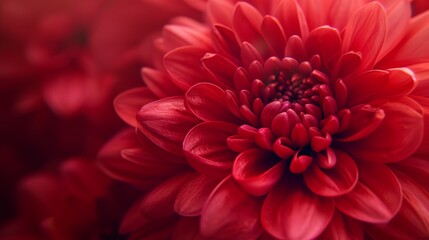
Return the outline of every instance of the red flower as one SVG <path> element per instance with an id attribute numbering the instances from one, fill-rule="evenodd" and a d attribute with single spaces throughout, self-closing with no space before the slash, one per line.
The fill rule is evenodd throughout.
<path id="1" fill-rule="evenodd" d="M 153 68 L 143 68 L 142 75 L 147 87 L 132 89 L 119 95 L 115 102 L 116 111 L 127 123 L 136 128 L 137 136 L 130 130 L 121 133 L 105 146 L 100 153 L 102 168 L 113 177 L 144 189 L 151 189 L 129 211 L 123 222 L 122 233 L 130 233 L 133 239 L 173 235 L 176 239 L 208 238 L 213 239 L 314 239 L 362 239 L 367 235 L 372 237 L 421 239 L 429 237 L 429 190 L 428 153 L 429 95 L 427 90 L 429 59 L 429 47 L 425 43 L 429 33 L 429 12 L 412 18 L 409 1 L 395 0 L 378 2 L 333 0 L 320 2 L 288 0 L 237 2 L 218 0 L 207 3 L 207 24 L 180 17 L 164 28 L 164 36 L 156 42 L 163 53 L 163 64 Z"/>
<path id="2" fill-rule="evenodd" d="M 63 240 L 74 239 L 99 239 L 105 229 L 103 229 L 101 216 L 105 215 L 98 212 L 101 203 L 107 198 L 109 186 L 111 185 L 111 181 L 96 168 L 95 164 L 84 159 L 76 158 L 72 159 L 68 159 L 60 166 L 57 174 L 42 172 L 29 176 L 22 180 L 17 190 L 18 193 L 17 202 L 19 214 L 13 221 L 9 221 L 8 224 L 0 228 L 0 239 L 59 239 Z M 113 214 L 111 208 L 108 214 Z"/>

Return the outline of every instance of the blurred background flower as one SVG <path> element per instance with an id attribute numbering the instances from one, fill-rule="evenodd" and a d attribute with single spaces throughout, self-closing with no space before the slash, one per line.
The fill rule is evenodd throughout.
<path id="1" fill-rule="evenodd" d="M 142 65 L 151 65 L 153 37 L 161 32 L 161 27 L 176 14 L 198 17 L 200 9 L 181 1 L 171 1 L 167 6 L 156 1 L 124 0 L 91 0 L 87 1 L 55 0 L 0 0 L 0 107 L 1 111 L 0 130 L 0 238 L 22 239 L 98 239 L 102 236 L 114 238 L 120 213 L 121 203 L 132 197 L 132 193 L 124 186 L 106 179 L 95 166 L 94 160 L 101 145 L 124 125 L 113 111 L 113 98 L 121 91 L 141 84 L 140 69 Z"/>

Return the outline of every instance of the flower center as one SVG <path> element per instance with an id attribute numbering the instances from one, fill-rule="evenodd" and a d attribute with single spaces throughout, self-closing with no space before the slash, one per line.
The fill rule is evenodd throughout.
<path id="1" fill-rule="evenodd" d="M 276 57 L 272 57 L 266 60 L 264 64 L 255 61 L 251 63 L 247 70 L 250 80 L 249 88 L 238 89 L 236 96 L 232 96 L 240 107 L 239 110 L 241 117 L 248 122 L 238 128 L 237 135 L 228 138 L 228 144 L 232 150 L 240 152 L 249 147 L 253 142 L 253 146 L 272 151 L 281 159 L 290 159 L 290 171 L 294 173 L 303 173 L 315 159 L 321 167 L 332 168 L 335 164 L 335 155 L 330 147 L 332 140 L 332 135 L 344 128 L 347 123 L 346 119 L 350 116 L 350 111 L 345 109 L 338 111 L 338 99 L 342 96 L 335 96 L 331 86 L 338 88 L 335 93 L 341 93 L 341 83 L 332 84 L 330 79 L 321 69 L 320 57 L 316 54 L 308 61 L 299 62 L 295 59 L 286 57 L 281 60 Z M 230 90 L 229 95 L 233 94 Z"/>

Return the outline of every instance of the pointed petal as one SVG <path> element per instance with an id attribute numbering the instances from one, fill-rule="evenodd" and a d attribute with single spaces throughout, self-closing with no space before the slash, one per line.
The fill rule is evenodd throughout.
<path id="1" fill-rule="evenodd" d="M 121 93 L 115 98 L 114 103 L 114 107 L 116 112 L 121 118 L 124 121 L 128 124 L 134 127 L 138 126 L 136 117 L 138 112 L 142 106 L 157 99 L 149 89 L 145 87 L 141 87 L 139 88 L 134 88 Z"/>
<path id="2" fill-rule="evenodd" d="M 183 185 L 190 181 L 189 180 L 195 177 L 188 173 L 183 173 L 183 174 L 175 176 L 167 180 L 148 193 L 141 202 L 140 207 L 140 211 L 143 216 L 149 219 L 160 219 L 175 215 L 174 214 L 174 203 L 179 192 Z"/>
<path id="3" fill-rule="evenodd" d="M 206 175 L 198 175 L 193 179 L 186 183 L 179 192 L 176 199 L 174 205 L 174 211 L 182 216 L 196 216 L 200 215 L 203 207 L 210 194 L 219 182 L 218 180 L 215 180 L 205 176 Z"/>
<path id="4" fill-rule="evenodd" d="M 240 240 L 251 239 L 255 239 L 263 232 L 259 221 L 261 204 L 259 199 L 251 196 L 241 190 L 231 177 L 227 177 L 220 183 L 212 193 L 204 206 L 201 218 L 200 229 L 202 235 L 207 238 L 226 239 L 235 239 Z"/>
<path id="5" fill-rule="evenodd" d="M 338 196 L 345 194 L 352 191 L 358 180 L 358 170 L 356 165 L 353 159 L 349 155 L 344 152 L 338 150 L 335 151 L 336 157 L 336 163 L 334 167 L 330 169 L 325 169 L 321 168 L 316 164 L 312 164 L 309 170 L 304 172 L 304 180 L 309 189 L 315 193 L 321 196 L 331 197 Z"/>
<path id="6" fill-rule="evenodd" d="M 282 161 L 276 156 L 270 152 L 259 149 L 252 149 L 243 152 L 237 156 L 233 166 L 232 173 L 234 178 L 243 189 L 253 195 L 259 196 L 268 193 L 281 177 L 284 171 L 285 165 L 285 161 Z"/>
<path id="7" fill-rule="evenodd" d="M 414 101 L 408 98 L 404 98 L 396 102 L 386 102 L 377 106 L 384 111 L 385 115 L 384 119 L 378 128 L 369 136 L 360 140 L 348 143 L 345 147 L 353 158 L 373 162 L 394 162 L 402 160 L 408 157 L 416 151 L 422 142 L 423 134 L 423 119 L 421 106 Z"/>
<path id="8" fill-rule="evenodd" d="M 331 220 L 334 213 L 334 207 L 333 200 L 329 198 L 320 197 L 307 190 L 304 184 L 291 177 L 281 182 L 269 193 L 264 202 L 262 209 L 262 214 L 261 219 L 264 229 L 274 237 L 282 239 L 311 239 L 316 237 L 324 230 Z"/>
<path id="9" fill-rule="evenodd" d="M 344 29 L 344 33 L 342 50 L 343 54 L 350 51 L 361 52 L 363 61 L 360 69 L 369 69 L 373 67 L 375 62 L 382 47 L 386 36 L 386 29 L 387 25 L 386 14 L 383 7 L 377 2 L 371 2 L 361 8 L 353 15 Z"/>
<path id="10" fill-rule="evenodd" d="M 206 72 L 203 67 L 201 63 L 201 58 L 206 54 L 207 50 L 191 46 L 184 46 L 176 49 L 168 53 L 164 57 L 164 64 L 167 71 L 172 77 L 172 81 L 182 90 L 186 91 L 192 86 L 197 83 L 207 81 Z"/>
<path id="11" fill-rule="evenodd" d="M 233 90 L 234 86 L 233 80 L 235 73 L 238 68 L 238 66 L 227 58 L 219 54 L 206 54 L 201 60 L 205 69 L 212 74 L 213 82 L 224 89 L 228 88 Z"/>
<path id="12" fill-rule="evenodd" d="M 225 91 L 213 84 L 207 83 L 201 83 L 193 86 L 186 92 L 185 97 L 185 103 L 189 110 L 196 116 L 201 119 L 205 121 L 219 121 L 233 123 L 239 123 L 242 121 L 238 118 L 230 111 L 226 102 L 227 100 Z"/>
<path id="13" fill-rule="evenodd" d="M 402 201 L 402 192 L 401 187 L 396 177 L 388 167 L 383 164 L 375 164 L 359 163 L 359 181 L 353 191 L 336 199 L 336 207 L 345 214 L 362 221 L 373 223 L 383 223 L 387 222 L 394 217 L 401 207 Z"/>
<path id="14" fill-rule="evenodd" d="M 227 138 L 236 134 L 237 126 L 232 124 L 217 122 L 204 122 L 199 124 L 190 130 L 183 142 L 183 149 L 188 161 L 190 165 L 203 174 L 219 178 L 225 176 L 230 173 L 234 160 L 237 154 L 231 150 L 229 148 L 227 144 Z"/>
<path id="15" fill-rule="evenodd" d="M 265 16 L 262 22 L 261 30 L 262 34 L 276 56 L 280 58 L 283 57 L 284 47 L 286 43 L 286 39 L 280 22 L 275 18 L 271 16 Z"/>
<path id="16" fill-rule="evenodd" d="M 142 107 L 137 116 L 139 124 L 139 130 L 145 134 L 150 140 L 163 149 L 179 156 L 183 155 L 182 148 L 182 143 L 185 136 L 189 130 L 199 122 L 199 120 L 187 111 L 182 97 L 170 97 L 149 103 Z"/>
<path id="17" fill-rule="evenodd" d="M 150 68 L 146 67 L 143 67 L 141 73 L 144 82 L 149 89 L 159 98 L 163 98 L 167 97 L 180 95 L 184 92 L 176 86 L 171 80 L 165 72 Z M 139 97 L 145 96 L 147 95 L 142 95 Z"/>
<path id="18" fill-rule="evenodd" d="M 223 25 L 214 25 L 213 29 L 213 33 L 214 43 L 216 44 L 218 51 L 224 55 L 229 56 L 233 58 L 238 59 L 240 58 L 240 53 L 241 51 L 239 43 L 238 43 L 233 30 Z M 216 2 L 214 1 L 209 1 L 212 2 Z"/>
<path id="19" fill-rule="evenodd" d="M 260 12 L 256 8 L 249 4 L 244 2 L 239 2 L 235 7 L 234 11 L 233 20 L 233 27 L 236 34 L 237 38 L 240 43 L 247 42 L 254 46 L 258 51 L 261 55 L 265 56 L 268 54 L 267 51 L 268 48 L 262 36 L 260 31 L 260 27 L 262 23 L 263 18 Z"/>

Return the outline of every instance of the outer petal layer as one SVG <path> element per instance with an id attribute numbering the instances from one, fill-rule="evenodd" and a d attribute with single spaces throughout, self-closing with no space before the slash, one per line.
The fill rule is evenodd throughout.
<path id="1" fill-rule="evenodd" d="M 360 163 L 359 167 L 360 179 L 353 191 L 343 196 L 339 197 L 336 201 L 336 207 L 345 214 L 362 221 L 374 223 L 384 223 L 392 219 L 399 210 L 402 203 L 402 192 L 400 184 L 394 174 L 384 164 L 366 164 Z"/>
<path id="2" fill-rule="evenodd" d="M 160 147 L 176 155 L 183 155 L 182 150 L 182 143 L 185 136 L 189 130 L 199 122 L 199 120 L 189 113 L 185 107 L 184 102 L 182 97 L 171 97 L 146 104 L 138 113 L 139 129 L 153 142 Z"/>
<path id="3" fill-rule="evenodd" d="M 261 218 L 264 229 L 276 238 L 285 239 L 311 239 L 316 237 L 324 230 L 331 220 L 334 213 L 334 207 L 333 200 L 328 198 L 320 197 L 307 190 L 304 184 L 290 177 L 280 182 L 268 195 L 263 205 Z"/>
<path id="4" fill-rule="evenodd" d="M 231 177 L 228 177 L 223 180 L 213 192 L 207 201 L 202 213 L 200 226 L 202 235 L 211 239 L 235 239 L 239 240 L 256 239 L 262 232 L 259 219 L 261 205 L 260 200 L 249 195 L 240 189 Z"/>
<path id="5" fill-rule="evenodd" d="M 421 106 L 414 101 L 408 98 L 404 98 L 397 102 L 387 102 L 380 105 L 379 107 L 384 110 L 385 117 L 378 128 L 369 136 L 360 140 L 344 145 L 345 147 L 353 158 L 374 162 L 394 162 L 402 160 L 414 153 L 421 144 L 423 135 L 423 117 L 421 111 Z"/>

